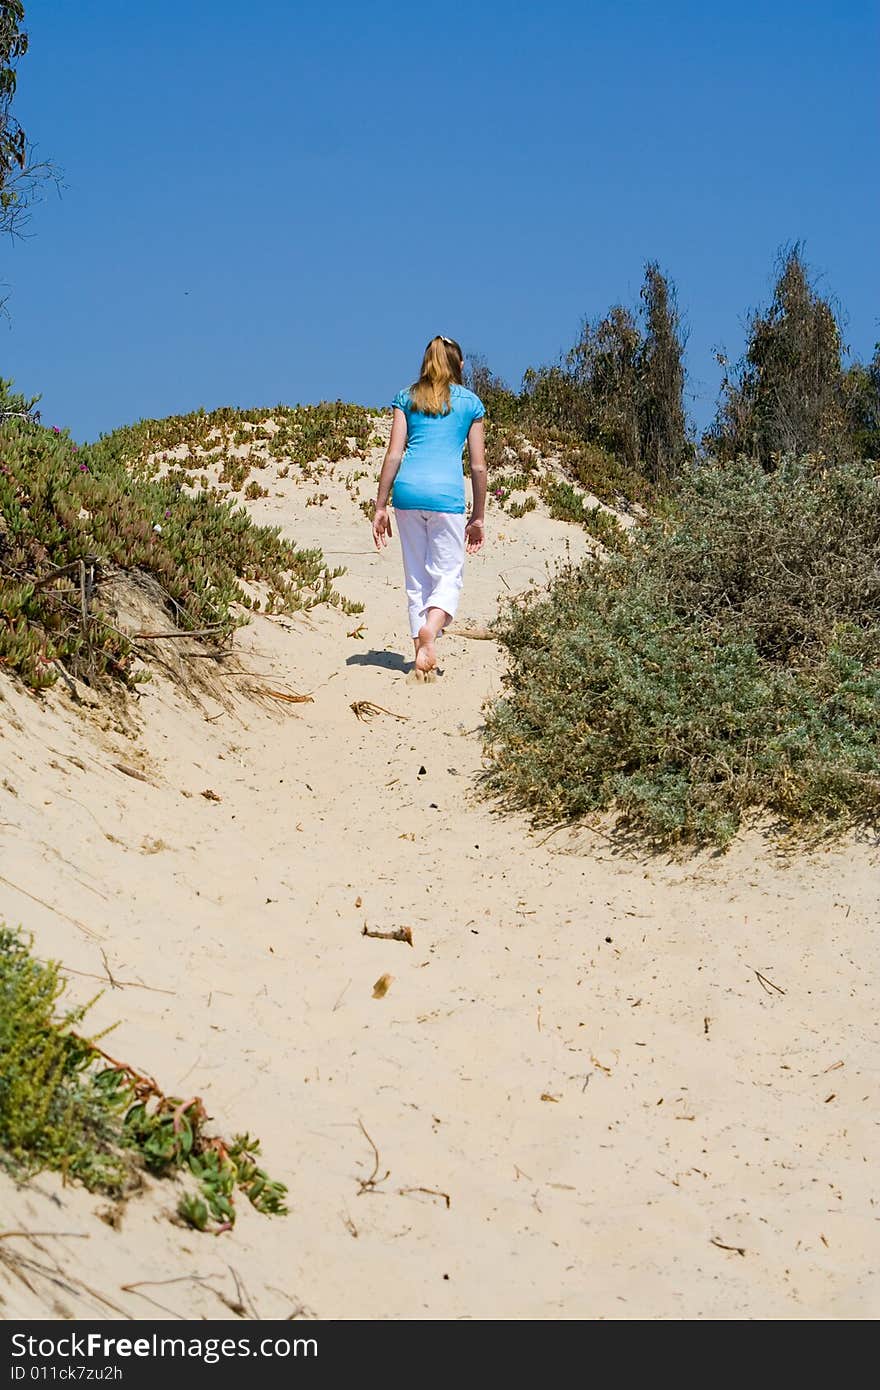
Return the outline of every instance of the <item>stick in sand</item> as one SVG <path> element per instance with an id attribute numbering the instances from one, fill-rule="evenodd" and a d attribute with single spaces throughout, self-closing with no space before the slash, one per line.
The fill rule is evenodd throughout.
<path id="1" fill-rule="evenodd" d="M 398 941 L 414 946 L 411 928 L 407 926 L 388 931 L 371 930 L 365 922 L 361 932 L 362 936 L 378 939 Z"/>

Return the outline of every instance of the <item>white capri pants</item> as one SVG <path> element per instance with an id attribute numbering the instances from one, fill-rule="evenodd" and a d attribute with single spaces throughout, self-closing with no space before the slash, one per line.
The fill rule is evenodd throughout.
<path id="1" fill-rule="evenodd" d="M 411 636 L 417 638 L 429 607 L 444 609 L 452 618 L 455 614 L 462 586 L 465 548 L 465 514 L 403 509 L 394 511 L 401 543 Z"/>

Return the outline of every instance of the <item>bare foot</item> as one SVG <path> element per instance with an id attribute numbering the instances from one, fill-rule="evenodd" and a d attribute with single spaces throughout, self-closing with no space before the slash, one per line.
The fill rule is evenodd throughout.
<path id="1" fill-rule="evenodd" d="M 415 659 L 415 669 L 425 673 L 432 671 L 436 668 L 435 636 L 430 627 L 426 625 L 420 629 L 418 637 L 418 648 Z"/>

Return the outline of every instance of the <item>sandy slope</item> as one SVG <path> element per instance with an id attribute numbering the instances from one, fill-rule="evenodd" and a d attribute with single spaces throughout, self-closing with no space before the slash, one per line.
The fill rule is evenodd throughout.
<path id="1" fill-rule="evenodd" d="M 164 1183 L 128 1206 L 116 1231 L 93 1215 L 108 1204 L 44 1176 L 23 1190 L 0 1179 L 0 1228 L 70 1234 L 0 1241 L 0 1294 L 3 1316 L 226 1316 L 243 1289 L 257 1315 L 335 1318 L 846 1318 L 880 1314 L 880 1211 L 877 1172 L 877 848 L 861 845 L 785 861 L 752 836 L 723 858 L 705 855 L 684 864 L 620 857 L 595 833 L 539 835 L 474 798 L 481 704 L 499 688 L 500 654 L 494 643 L 445 638 L 439 682 L 412 686 L 396 549 L 375 557 L 365 521 L 340 480 L 320 484 L 329 501 L 306 508 L 311 489 L 286 480 L 252 508 L 349 567 L 341 587 L 366 601 L 364 641 L 346 636 L 360 621 L 327 610 L 292 622 L 258 618 L 237 640 L 242 666 L 270 687 L 314 692 L 314 704 L 266 707 L 231 692 L 246 679 L 230 676 L 188 701 L 159 676 L 129 720 L 75 707 L 61 689 L 40 702 L 4 684 L 0 746 L 0 916 L 34 931 L 38 950 L 71 966 L 73 997 L 87 999 L 108 968 L 123 987 L 105 991 L 93 1022 L 122 1021 L 107 1047 L 155 1075 L 169 1093 L 204 1095 L 219 1130 L 258 1132 L 270 1171 L 290 1184 L 292 1215 L 274 1222 L 244 1210 L 233 1235 L 202 1237 L 167 1222 L 176 1194 Z M 521 589 L 580 536 L 538 512 L 516 522 L 494 517 L 488 551 L 469 564 L 463 616 L 491 621 L 498 592 Z M 378 930 L 410 925 L 415 947 L 362 937 L 363 922 Z M 349 705 L 367 699 L 401 716 L 359 722 Z M 361 1124 L 380 1151 L 375 1189 L 361 1192 L 375 1159 Z M 395 977 L 384 1000 L 371 995 L 383 971 Z M 148 784 L 115 770 L 115 762 L 142 769 Z"/>

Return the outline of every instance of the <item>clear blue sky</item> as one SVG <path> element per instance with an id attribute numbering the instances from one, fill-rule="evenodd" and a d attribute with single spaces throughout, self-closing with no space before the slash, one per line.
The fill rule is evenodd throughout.
<path id="1" fill-rule="evenodd" d="M 26 5 L 32 52 L 21 62 L 16 112 L 43 154 L 63 167 L 67 189 L 35 210 L 29 241 L 0 247 L 0 276 L 11 288 L 11 328 L 0 326 L 0 373 L 44 398 L 43 417 L 85 439 L 125 421 L 196 408 L 342 398 L 381 404 L 414 376 L 424 343 L 435 331 L 454 335 L 516 384 L 527 365 L 550 360 L 573 340 L 581 318 L 637 296 L 644 260 L 655 257 L 676 282 L 688 324 L 692 409 L 701 424 L 711 415 L 717 379 L 712 347 L 741 351 L 745 311 L 768 296 L 776 249 L 795 238 L 847 311 L 849 344 L 864 358 L 879 336 L 877 115 L 878 23 L 874 0 L 741 0 L 735 7 L 696 0 L 544 0 L 527 6 L 498 0 L 445 3 L 158 0 L 33 0 Z"/>

